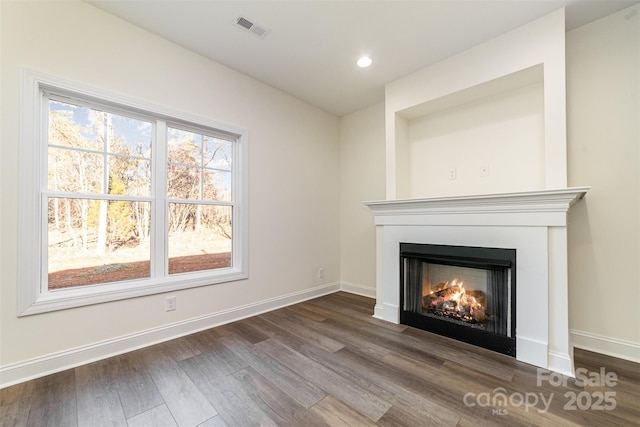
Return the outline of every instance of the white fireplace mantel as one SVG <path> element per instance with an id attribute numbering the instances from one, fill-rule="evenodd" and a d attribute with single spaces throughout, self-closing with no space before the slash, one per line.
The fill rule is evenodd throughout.
<path id="1" fill-rule="evenodd" d="M 516 358 L 521 361 L 568 375 L 573 375 L 573 361 L 569 341 L 568 309 L 567 212 L 574 203 L 584 197 L 589 187 L 572 188 L 511 193 L 363 202 L 372 210 L 375 218 L 377 247 L 377 298 L 374 316 L 395 323 L 399 322 L 400 301 L 399 242 L 413 243 L 492 247 L 516 249 Z"/>
<path id="2" fill-rule="evenodd" d="M 376 225 L 406 225 L 410 223 L 436 224 L 441 225 L 445 223 L 462 225 L 487 224 L 487 222 L 503 225 L 566 225 L 566 213 L 573 204 L 584 197 L 590 187 L 576 187 L 557 190 L 546 190 L 478 195 L 456 196 L 432 198 L 388 200 L 363 202 L 374 212 Z"/>

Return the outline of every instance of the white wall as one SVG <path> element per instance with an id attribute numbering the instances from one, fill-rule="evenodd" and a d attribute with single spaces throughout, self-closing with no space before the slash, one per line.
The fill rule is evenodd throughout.
<path id="1" fill-rule="evenodd" d="M 409 122 L 409 135 L 410 155 L 408 167 L 410 175 L 409 184 L 409 197 L 416 198 L 518 191 L 545 188 L 543 84 L 537 83 L 488 97 L 453 108 L 416 118 Z M 455 179 L 449 179 L 450 170 L 455 170 Z M 488 173 L 483 173 L 485 167 Z"/>
<path id="2" fill-rule="evenodd" d="M 569 215 L 570 326 L 575 345 L 611 354 L 617 354 L 640 361 L 640 81 L 640 6 L 635 6 L 567 33 L 567 64 L 569 185 L 588 185 L 592 186 L 583 203 L 578 203 Z"/>
<path id="3" fill-rule="evenodd" d="M 321 285 L 339 281 L 339 233 L 339 119 L 281 92 L 148 33 L 82 2 L 1 2 L 2 60 L 1 67 L 2 101 L 0 185 L 2 204 L 0 275 L 0 306 L 1 310 L 0 369 L 21 368 L 34 361 L 45 365 L 49 357 L 66 355 L 80 348 L 85 350 L 126 337 L 137 337 L 143 333 L 233 309 L 307 291 Z M 175 292 L 178 310 L 165 313 L 163 294 L 19 318 L 16 314 L 17 264 L 17 200 L 18 145 L 30 141 L 21 141 L 19 133 L 20 76 L 22 67 L 105 89 L 156 104 L 249 129 L 250 155 L 250 252 L 248 280 Z M 325 268 L 325 278 L 319 282 L 316 275 L 318 267 Z"/>
<path id="4" fill-rule="evenodd" d="M 375 234 L 373 230 L 373 217 L 370 211 L 362 202 L 385 199 L 385 184 L 383 171 L 385 167 L 384 149 L 385 145 L 384 134 L 384 104 L 380 103 L 340 118 L 340 169 L 341 185 L 340 207 L 341 217 L 340 275 L 342 286 L 353 291 L 375 296 L 376 279 L 375 258 Z"/>

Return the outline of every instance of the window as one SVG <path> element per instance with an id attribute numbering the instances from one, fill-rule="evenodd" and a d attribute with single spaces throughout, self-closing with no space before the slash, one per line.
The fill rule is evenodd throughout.
<path id="1" fill-rule="evenodd" d="M 247 278 L 246 132 L 240 129 L 78 85 L 26 71 L 23 103 L 20 177 L 19 302 L 21 315 L 42 312 Z"/>

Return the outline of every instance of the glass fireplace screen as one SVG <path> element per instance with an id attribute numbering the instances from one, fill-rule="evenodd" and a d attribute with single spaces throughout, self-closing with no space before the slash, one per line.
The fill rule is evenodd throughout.
<path id="1" fill-rule="evenodd" d="M 505 336 L 511 336 L 511 282 L 510 267 L 491 265 L 476 267 L 443 264 L 422 259 L 406 257 L 404 261 L 404 310 L 410 312 Z"/>

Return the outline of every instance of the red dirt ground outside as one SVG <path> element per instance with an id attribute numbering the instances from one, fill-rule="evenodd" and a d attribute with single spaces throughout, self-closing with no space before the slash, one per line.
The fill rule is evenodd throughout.
<path id="1" fill-rule="evenodd" d="M 150 273 L 150 261 L 141 261 L 115 265 L 112 271 L 100 272 L 96 272 L 97 267 L 82 268 L 65 270 L 52 273 L 48 275 L 49 290 L 58 289 L 82 285 L 86 285 L 119 281 L 149 277 Z M 231 252 L 224 253 L 208 254 L 171 258 L 169 262 L 169 274 L 229 267 L 231 266 Z"/>

